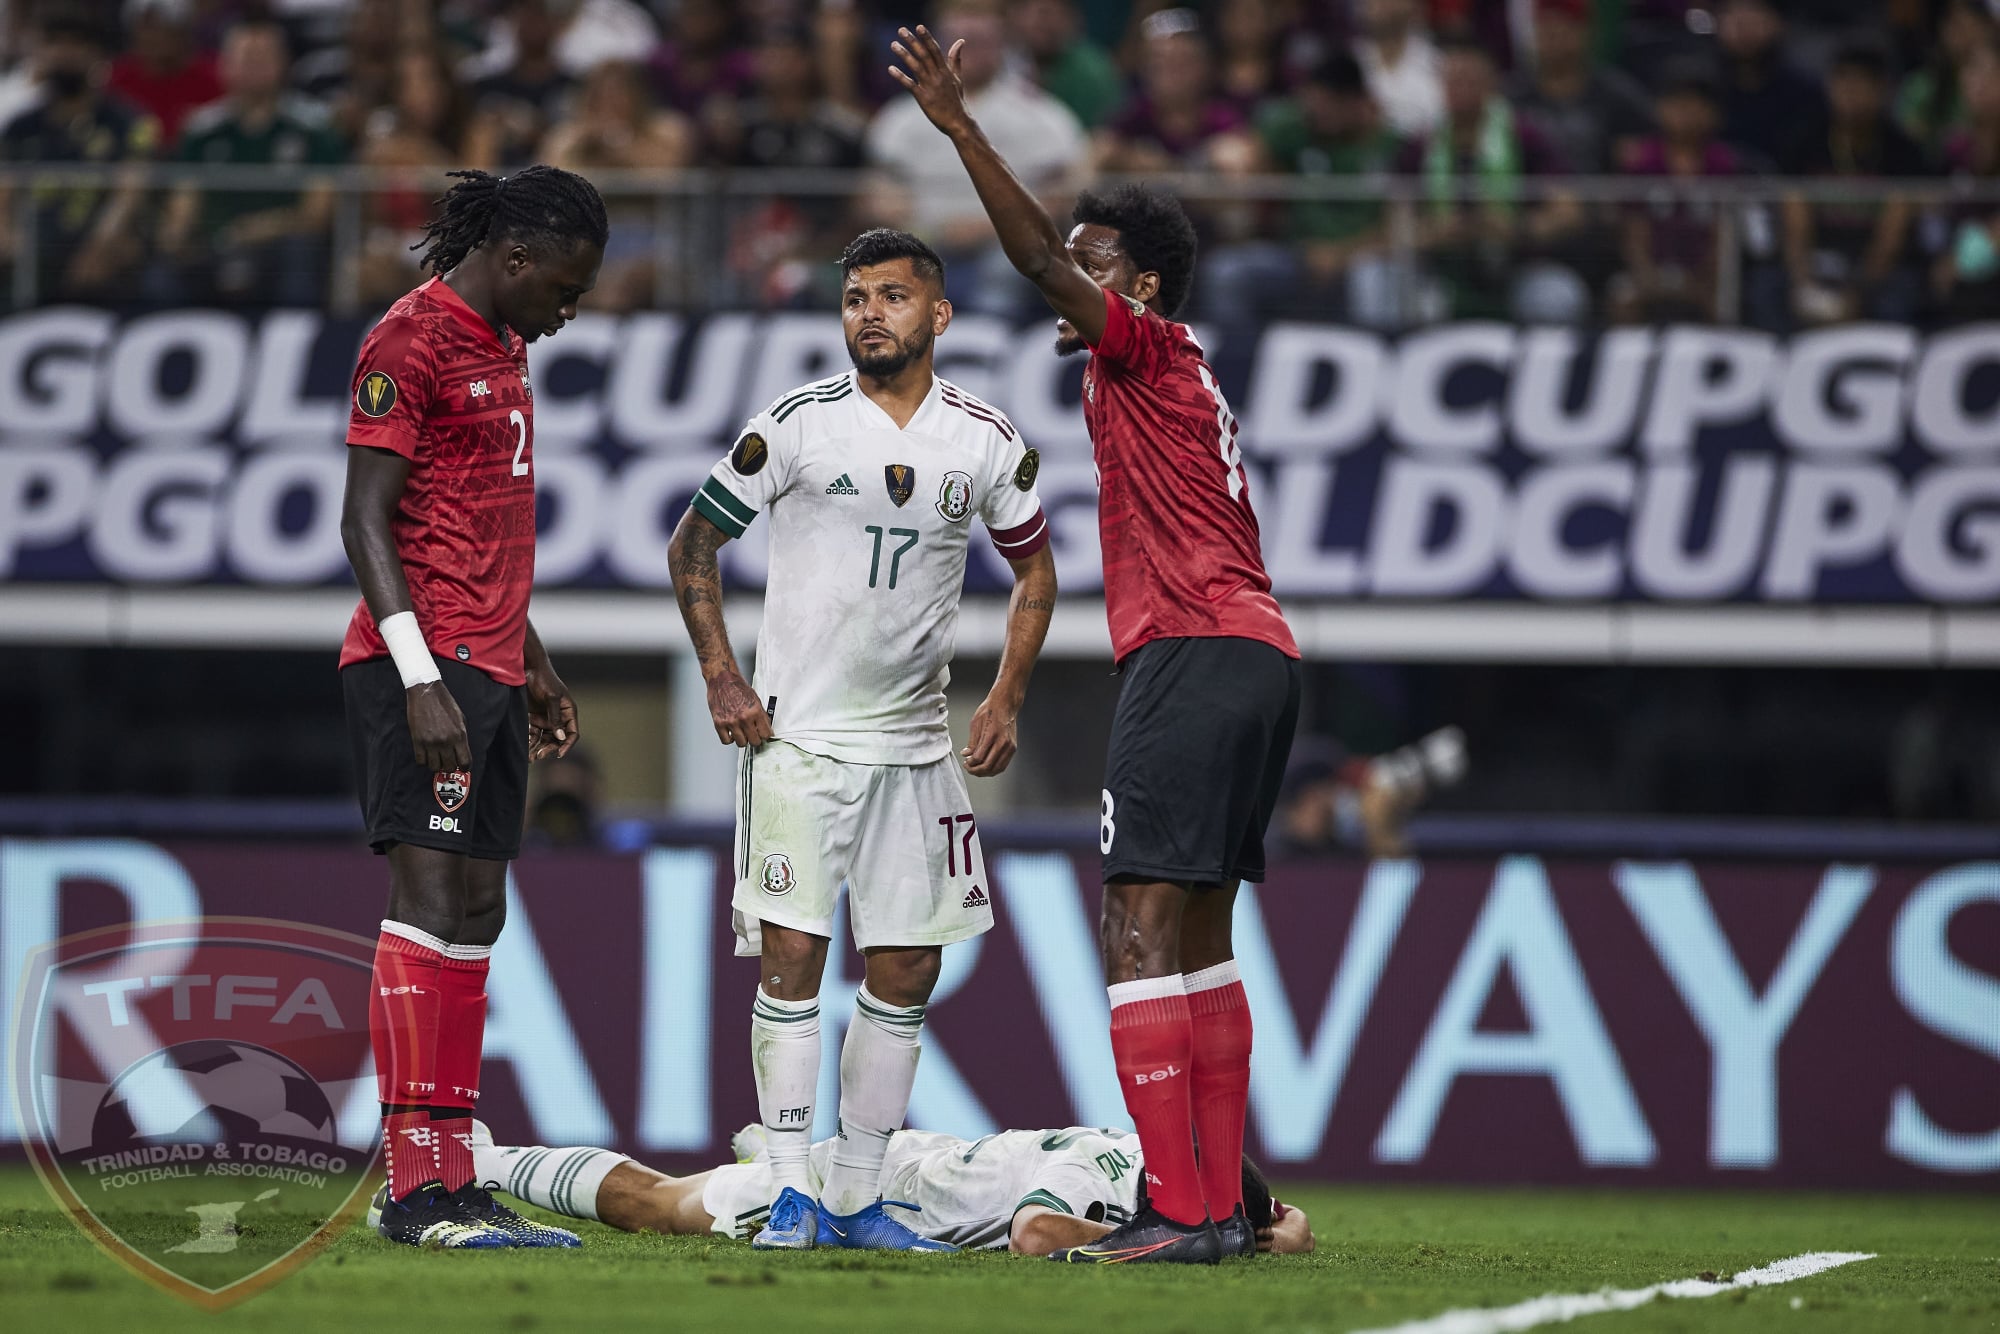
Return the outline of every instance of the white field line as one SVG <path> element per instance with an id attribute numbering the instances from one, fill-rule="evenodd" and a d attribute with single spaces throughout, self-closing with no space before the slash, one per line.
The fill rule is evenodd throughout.
<path id="1" fill-rule="evenodd" d="M 1875 1258 L 1872 1253 L 1818 1252 L 1801 1255 L 1739 1273 L 1727 1281 L 1684 1279 L 1639 1289 L 1605 1289 L 1589 1294 L 1550 1294 L 1503 1308 L 1453 1310 L 1433 1317 L 1357 1334 L 1503 1334 L 1545 1324 L 1565 1322 L 1581 1316 L 1634 1309 L 1658 1298 L 1704 1298 L 1739 1289 L 1786 1283 L 1857 1261 Z"/>

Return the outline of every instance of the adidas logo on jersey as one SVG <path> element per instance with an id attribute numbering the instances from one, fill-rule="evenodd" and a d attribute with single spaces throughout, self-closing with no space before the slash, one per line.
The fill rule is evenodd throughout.
<path id="1" fill-rule="evenodd" d="M 844 473 L 825 489 L 825 494 L 833 495 L 859 496 L 859 488 L 854 485 L 848 475 Z"/>
<path id="2" fill-rule="evenodd" d="M 978 885 L 974 885 L 962 900 L 961 907 L 968 909 L 985 907 L 989 906 L 989 900 Z"/>

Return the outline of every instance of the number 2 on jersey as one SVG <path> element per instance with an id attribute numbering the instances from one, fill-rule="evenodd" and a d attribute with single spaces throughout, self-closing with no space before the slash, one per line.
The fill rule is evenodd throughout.
<path id="1" fill-rule="evenodd" d="M 530 464 L 525 454 L 529 441 L 529 431 L 525 416 L 518 408 L 510 412 L 509 422 L 517 430 L 517 445 L 512 462 L 511 475 L 517 477 L 528 475 Z"/>

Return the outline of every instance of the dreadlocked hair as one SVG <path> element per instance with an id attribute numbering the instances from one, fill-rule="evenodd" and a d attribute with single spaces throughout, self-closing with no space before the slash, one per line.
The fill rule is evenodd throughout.
<path id="1" fill-rule="evenodd" d="M 1104 192 L 1084 191 L 1078 196 L 1072 214 L 1072 223 L 1104 226 L 1119 233 L 1120 244 L 1138 272 L 1157 272 L 1160 284 L 1155 303 L 1168 318 L 1177 315 L 1188 298 L 1192 285 L 1197 243 L 1195 227 L 1178 200 L 1171 195 L 1129 183 Z"/>
<path id="2" fill-rule="evenodd" d="M 490 241 L 509 239 L 541 252 L 588 243 L 602 247 L 609 237 L 606 209 L 596 189 L 583 177 L 556 167 L 537 165 L 501 177 L 470 169 L 447 173 L 459 181 L 434 203 L 442 210 L 411 249 L 425 248 L 419 266 L 440 276 L 457 267 L 473 250 Z"/>

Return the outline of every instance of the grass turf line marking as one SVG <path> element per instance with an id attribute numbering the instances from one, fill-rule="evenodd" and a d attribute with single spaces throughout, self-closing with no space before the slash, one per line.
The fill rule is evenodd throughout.
<path id="1" fill-rule="evenodd" d="M 1659 1298 L 1703 1298 L 1738 1289 L 1786 1283 L 1855 1262 L 1875 1258 L 1874 1253 L 1814 1252 L 1793 1257 L 1758 1268 L 1742 1271 L 1726 1282 L 1695 1278 L 1673 1281 L 1639 1289 L 1604 1289 L 1590 1294 L 1550 1294 L 1503 1308 L 1451 1310 L 1438 1316 L 1357 1334 L 1504 1334 L 1550 1323 L 1566 1322 L 1580 1316 L 1633 1309 Z"/>

